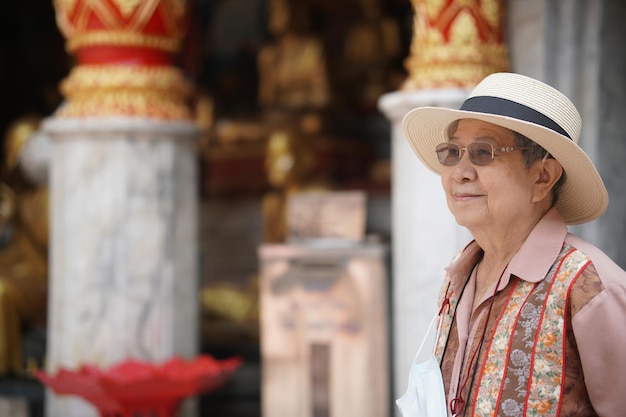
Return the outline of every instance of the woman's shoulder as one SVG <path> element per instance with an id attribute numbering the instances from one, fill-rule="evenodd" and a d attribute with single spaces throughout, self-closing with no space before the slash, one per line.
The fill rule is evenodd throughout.
<path id="1" fill-rule="evenodd" d="M 566 235 L 566 242 L 589 258 L 598 277 L 605 287 L 620 286 L 626 288 L 626 271 L 622 268 L 600 249 L 594 245 L 572 234 Z"/>

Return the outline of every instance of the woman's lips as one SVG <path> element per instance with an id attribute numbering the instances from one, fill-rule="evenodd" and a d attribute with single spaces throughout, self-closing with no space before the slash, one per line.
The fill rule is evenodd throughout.
<path id="1" fill-rule="evenodd" d="M 470 200 L 474 198 L 480 197 L 483 196 L 479 194 L 467 193 L 453 193 L 453 196 L 455 200 L 464 201 Z"/>

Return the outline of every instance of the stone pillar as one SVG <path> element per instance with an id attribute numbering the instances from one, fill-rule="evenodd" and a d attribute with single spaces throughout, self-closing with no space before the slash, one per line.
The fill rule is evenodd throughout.
<path id="1" fill-rule="evenodd" d="M 393 362 L 393 399 L 399 398 L 406 388 L 409 370 L 420 343 L 436 310 L 436 302 L 445 267 L 455 252 L 472 239 L 468 231 L 457 225 L 447 207 L 439 176 L 428 170 L 417 158 L 410 147 L 400 125 L 402 116 L 415 107 L 434 105 L 458 108 L 468 93 L 461 89 L 436 91 L 404 91 L 387 94 L 380 99 L 379 106 L 392 123 L 392 308 L 393 334 L 392 352 Z"/>
<path id="2" fill-rule="evenodd" d="M 554 2 L 547 0 L 508 0 L 509 45 L 512 66 L 515 71 L 535 77 L 552 85 L 563 92 L 574 102 L 581 114 L 583 124 L 580 145 L 594 162 L 606 185 L 609 196 L 609 205 L 605 214 L 592 222 L 571 227 L 570 230 L 597 245 L 622 267 L 626 267 L 626 246 L 625 229 L 626 197 L 623 192 L 626 167 L 623 162 L 626 151 L 626 138 L 622 126 L 622 116 L 626 107 L 623 97 L 615 92 L 623 91 L 626 80 L 624 69 L 624 54 L 617 53 L 626 35 L 626 30 L 621 23 L 626 12 L 625 3 L 614 0 L 591 2 Z"/>
<path id="3" fill-rule="evenodd" d="M 177 50 L 184 28 L 185 1 L 146 0 L 141 2 L 122 2 L 110 0 L 76 0 L 72 2 L 55 2 L 59 26 L 67 39 L 67 50 L 78 57 L 78 64 L 62 83 L 62 91 L 68 100 L 42 125 L 52 142 L 50 170 L 51 212 L 51 268 L 49 310 L 47 372 L 54 373 L 61 367 L 75 369 L 83 363 L 105 368 L 128 358 L 158 362 L 177 356 L 192 358 L 198 351 L 197 182 L 195 141 L 198 131 L 184 102 L 190 90 L 179 70 L 172 66 L 172 55 Z M 48 394 L 47 417 L 87 417 L 96 415 L 96 409 L 79 399 Z"/>
<path id="4" fill-rule="evenodd" d="M 447 207 L 439 176 L 428 170 L 416 157 L 408 144 L 401 127 L 401 118 L 411 109 L 422 106 L 437 106 L 458 108 L 469 92 L 482 78 L 492 72 L 508 70 L 507 50 L 503 42 L 503 7 L 499 0 L 479 2 L 455 1 L 413 0 L 416 16 L 410 57 L 405 61 L 409 75 L 401 90 L 384 95 L 379 101 L 379 107 L 392 122 L 392 287 L 393 345 L 394 375 L 393 398 L 399 398 L 406 389 L 409 370 L 420 343 L 436 310 L 436 303 L 445 268 L 454 254 L 472 239 L 467 230 L 457 225 Z"/>
<path id="5" fill-rule="evenodd" d="M 606 185 L 610 197 L 608 211 L 599 219 L 595 235 L 598 239 L 598 243 L 622 268 L 626 269 L 626 195 L 623 190 L 626 179 L 626 133 L 623 127 L 623 116 L 626 112 L 626 97 L 618 92 L 626 91 L 626 56 L 620 52 L 626 38 L 626 27 L 622 24 L 626 18 L 626 3 L 615 0 L 605 0 L 602 7 L 598 33 L 599 55 L 598 82 L 599 110 L 596 114 L 598 125 L 595 161 Z"/>

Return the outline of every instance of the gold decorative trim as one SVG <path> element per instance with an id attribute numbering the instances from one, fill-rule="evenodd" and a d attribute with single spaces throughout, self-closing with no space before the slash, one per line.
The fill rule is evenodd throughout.
<path id="1" fill-rule="evenodd" d="M 446 63 L 438 66 L 434 65 L 414 71 L 411 77 L 402 86 L 403 90 L 429 89 L 442 88 L 470 88 L 475 86 L 488 74 L 501 71 L 501 67 L 481 64 L 470 64 L 466 63 L 460 64 L 450 64 Z"/>
<path id="2" fill-rule="evenodd" d="M 437 0 L 411 0 L 415 10 L 413 34 L 410 56 L 404 62 L 409 76 L 402 87 L 403 91 L 424 88 L 445 88 L 449 87 L 472 88 L 483 78 L 490 73 L 509 70 L 508 52 L 503 36 L 503 0 L 453 0 L 449 1 Z"/>
<path id="3" fill-rule="evenodd" d="M 188 120 L 192 118 L 186 102 L 193 88 L 184 78 L 180 70 L 172 67 L 138 67 L 116 66 L 80 66 L 73 69 L 68 77 L 61 84 L 61 90 L 68 101 L 54 115 L 61 118 L 80 117 L 136 116 L 172 120 Z"/>
<path id="4" fill-rule="evenodd" d="M 131 33 L 138 37 L 172 38 L 177 39 L 183 36 L 186 29 L 184 19 L 186 11 L 187 0 L 71 0 L 53 0 L 56 11 L 57 24 L 70 44 L 76 43 L 72 38 L 76 36 L 85 38 L 91 36 L 91 32 L 101 32 L 97 37 L 97 43 L 102 43 L 102 33 L 123 33 L 127 35 Z M 164 26 L 164 33 L 157 36 L 143 33 L 149 23 L 154 16 L 158 16 Z M 99 22 L 104 28 L 98 29 L 89 27 L 93 19 Z M 119 39 L 115 37 L 104 42 L 120 43 Z M 123 45 L 129 42 L 137 44 L 136 40 L 131 38 L 130 42 L 122 40 Z M 177 46 L 164 48 L 168 50 L 175 50 Z M 79 46 L 83 46 L 83 41 L 78 41 Z M 73 46 L 68 50 L 74 50 Z"/>
<path id="5" fill-rule="evenodd" d="M 129 18 L 127 17 L 134 13 L 138 6 L 143 0 L 112 0 L 112 3 L 114 3 L 124 18 Z"/>
<path id="6" fill-rule="evenodd" d="M 424 48 L 419 56 L 412 56 L 406 59 L 406 65 L 408 70 L 412 71 L 424 66 L 437 65 L 444 63 L 455 64 L 460 64 L 467 63 L 474 64 L 483 63 L 487 65 L 501 65 L 505 68 L 508 62 L 507 49 L 499 44 L 494 45 L 467 45 L 463 46 L 455 45 L 451 45 L 428 48 Z"/>
<path id="7" fill-rule="evenodd" d="M 456 87 L 465 88 L 472 88 L 486 76 L 491 73 L 506 70 L 508 66 L 507 48 L 500 44 L 494 45 L 467 46 L 463 47 L 450 45 L 445 47 L 425 48 L 418 57 L 412 56 L 405 61 L 405 65 L 411 75 L 402 86 L 403 90 Z"/>
<path id="8" fill-rule="evenodd" d="M 132 117 L 144 117 L 165 120 L 193 120 L 189 109 L 169 96 L 145 92 L 141 95 L 131 91 L 120 91 L 110 92 L 100 91 L 92 94 L 81 94 L 74 97 L 56 112 L 55 117 L 60 118 L 82 118 L 127 116 Z"/>
<path id="9" fill-rule="evenodd" d="M 146 88 L 164 90 L 169 90 L 173 89 L 179 91 L 189 92 L 189 86 L 182 76 L 181 71 L 177 68 L 169 66 L 137 66 L 115 65 L 82 65 L 73 68 L 69 76 L 62 83 L 62 91 L 66 88 L 70 89 L 77 88 L 83 89 L 88 88 L 92 89 L 125 87 L 134 88 Z"/>
<path id="10" fill-rule="evenodd" d="M 181 42 L 181 37 L 176 38 L 161 36 L 147 35 L 135 32 L 123 31 L 101 30 L 75 34 L 73 37 L 69 38 L 66 44 L 66 48 L 69 52 L 73 52 L 82 47 L 109 45 L 118 46 L 129 46 L 142 47 L 161 50 L 171 52 L 175 52 L 179 49 Z"/>

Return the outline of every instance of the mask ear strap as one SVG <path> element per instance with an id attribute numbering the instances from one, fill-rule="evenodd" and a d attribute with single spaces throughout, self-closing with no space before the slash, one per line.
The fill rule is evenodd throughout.
<path id="1" fill-rule="evenodd" d="M 425 344 L 425 343 L 432 331 L 433 327 L 439 316 L 439 314 L 435 314 L 432 318 L 426 333 L 420 345 L 416 354 L 416 359 L 418 358 Z M 436 340 L 435 338 L 435 342 L 436 344 Z"/>

